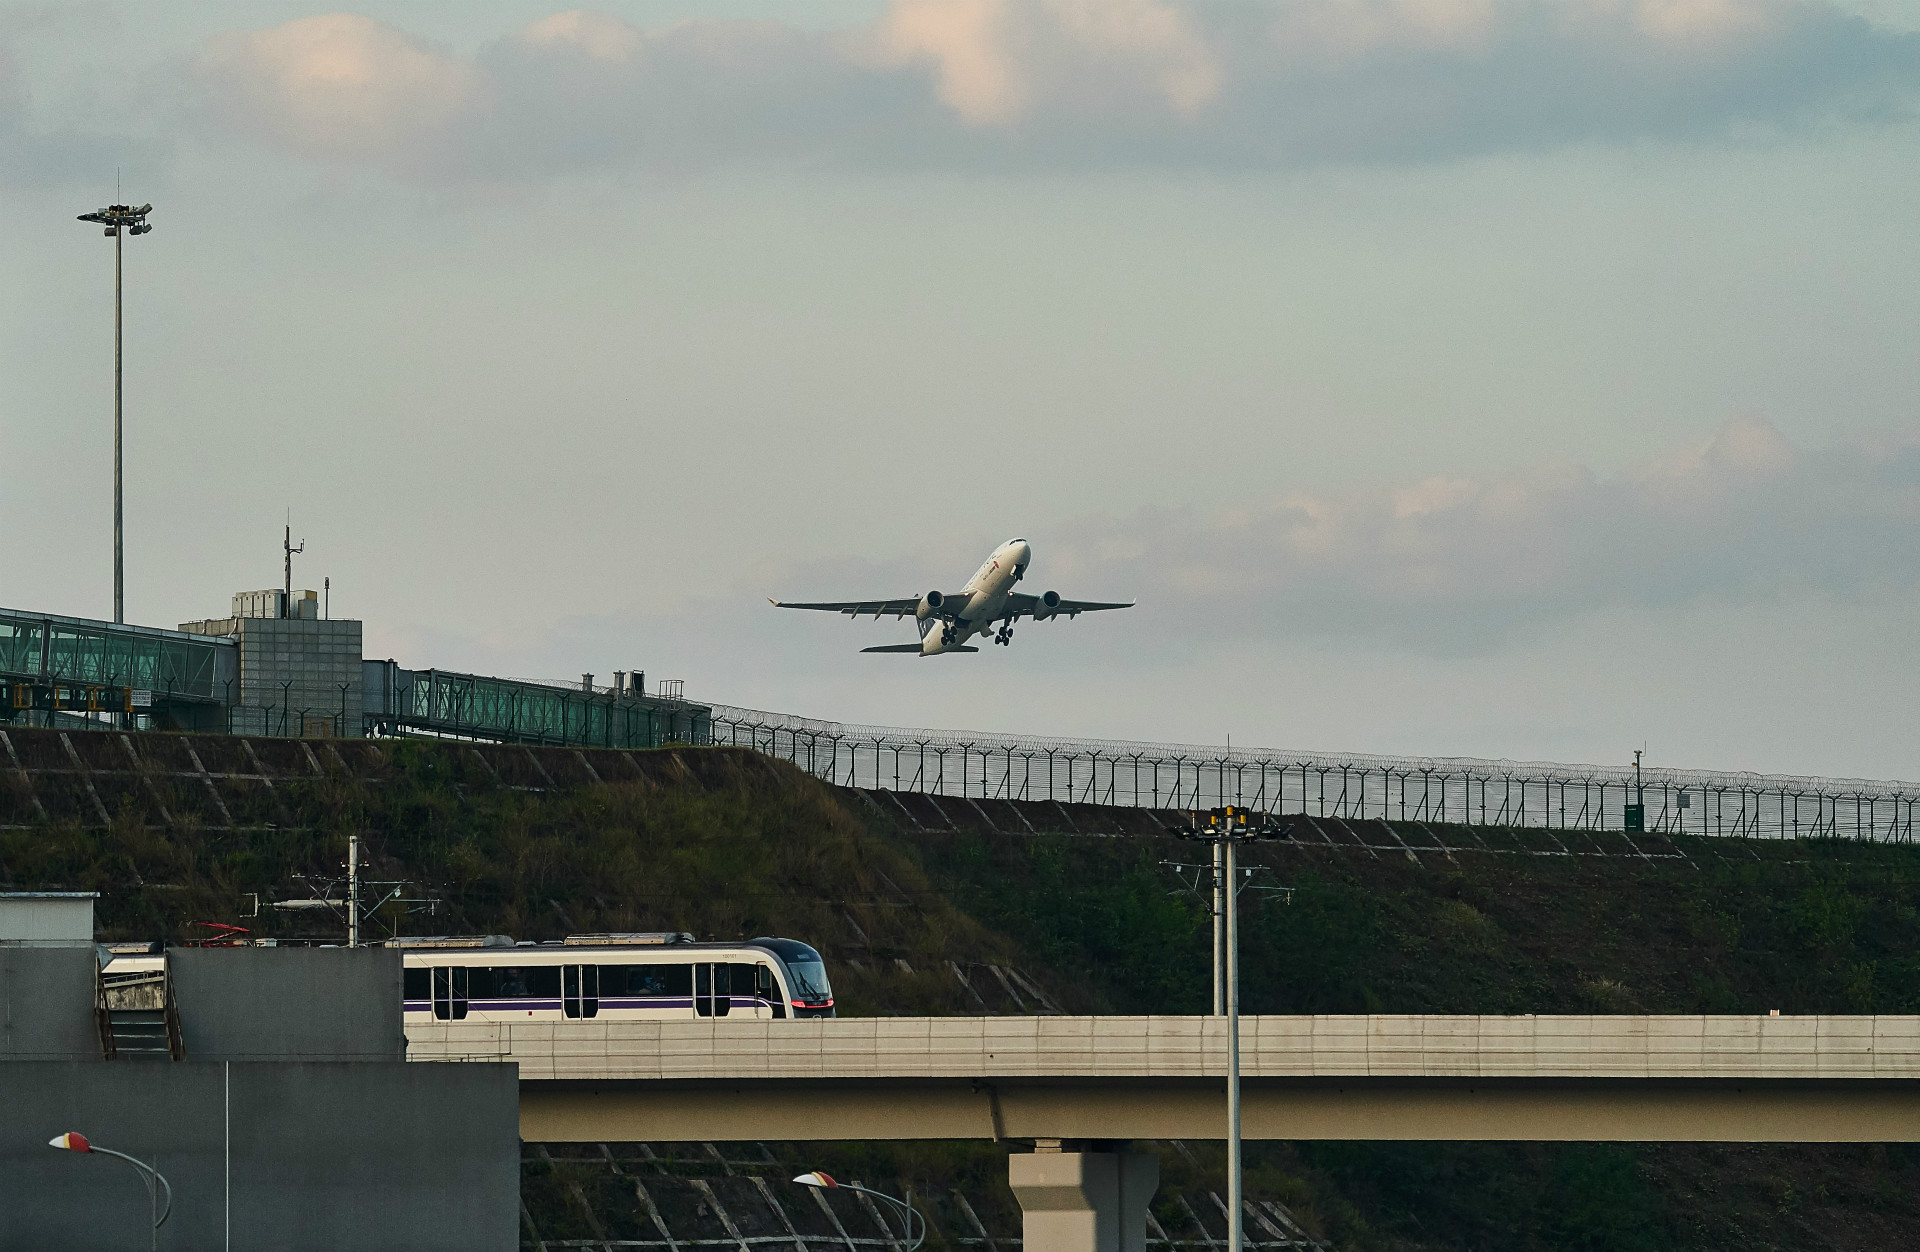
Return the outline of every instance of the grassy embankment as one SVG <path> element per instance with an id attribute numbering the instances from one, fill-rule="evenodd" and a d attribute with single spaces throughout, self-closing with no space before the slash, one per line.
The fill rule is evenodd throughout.
<path id="1" fill-rule="evenodd" d="M 1456 863 L 1268 845 L 1251 854 L 1270 884 L 1294 887 L 1291 904 L 1250 896 L 1243 938 L 1247 1012 L 1664 1013 L 1909 1013 L 1920 1011 L 1920 849 L 1822 841 L 1757 846 L 1684 839 L 1689 861 L 1474 856 Z M 1873 1248 L 1920 1246 L 1920 1152 L 1908 1147 L 1758 1147 L 1679 1145 L 1454 1145 L 1358 1143 L 1262 1146 L 1255 1178 L 1346 1246 L 1440 1249 Z M 1200 859 L 1196 845 L 922 834 L 910 838 L 928 872 L 965 911 L 1008 935 L 1094 1011 L 1205 1011 L 1208 931 L 1201 912 L 1168 892 L 1173 879 L 1158 861 Z"/>
<path id="2" fill-rule="evenodd" d="M 1206 1006 L 1206 920 L 1157 861 L 1195 858 L 1182 843 L 905 832 L 791 770 L 736 751 L 686 752 L 656 779 L 537 794 L 500 785 L 446 744 L 387 744 L 389 776 L 377 786 L 336 777 L 280 784 L 281 827 L 251 833 L 144 827 L 127 814 L 104 830 L 65 820 L 0 833 L 0 879 L 13 886 L 99 889 L 104 935 L 188 939 L 197 920 L 238 921 L 292 937 L 301 915 L 241 918 L 247 893 L 284 899 L 296 874 L 337 868 L 349 831 L 365 837 L 379 877 L 405 878 L 445 902 L 438 917 L 390 918 L 411 932 L 496 932 L 543 939 L 578 930 L 683 929 L 718 938 L 773 932 L 809 939 L 831 954 L 844 1013 L 967 1011 L 944 961 L 1018 963 L 1070 1011 L 1193 1012 Z M 1291 905 L 1251 902 L 1244 941 L 1248 1011 L 1437 1012 L 1912 1012 L 1920 1008 L 1920 913 L 1913 905 L 1917 855 L 1909 849 L 1814 843 L 1760 847 L 1691 841 L 1689 863 L 1475 856 L 1455 863 L 1274 847 L 1258 854 L 1295 893 Z M 1257 1148 L 1250 1180 L 1344 1247 L 1414 1249 L 1884 1247 L 1920 1245 L 1920 1165 L 1906 1148 L 1308 1144 Z M 813 1154 L 923 1189 L 993 1172 L 971 1146 L 844 1147 Z M 1218 1153 L 1196 1143 L 1196 1159 L 1166 1153 L 1168 1181 L 1219 1187 Z"/>

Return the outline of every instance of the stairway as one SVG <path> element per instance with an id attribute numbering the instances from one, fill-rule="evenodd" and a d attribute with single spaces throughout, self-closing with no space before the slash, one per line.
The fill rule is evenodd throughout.
<path id="1" fill-rule="evenodd" d="M 163 956 L 160 968 L 119 974 L 98 976 L 96 1010 L 103 1053 L 106 1060 L 134 1059 L 183 1060 L 184 1048 L 168 970 Z"/>

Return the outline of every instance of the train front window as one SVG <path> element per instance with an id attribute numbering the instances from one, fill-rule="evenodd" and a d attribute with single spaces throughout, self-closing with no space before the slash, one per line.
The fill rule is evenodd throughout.
<path id="1" fill-rule="evenodd" d="M 815 960 L 789 960 L 786 964 L 793 981 L 794 991 L 799 998 L 810 1001 L 823 1001 L 831 999 L 832 992 L 823 961 Z"/>

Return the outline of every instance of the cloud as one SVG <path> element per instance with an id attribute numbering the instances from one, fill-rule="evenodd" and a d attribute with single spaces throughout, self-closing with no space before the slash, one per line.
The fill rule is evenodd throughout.
<path id="1" fill-rule="evenodd" d="M 590 10 L 552 14 L 464 58 L 368 17 L 333 14 L 210 39 L 188 73 L 203 116 L 220 126 L 319 160 L 372 164 L 415 178 L 512 181 L 575 168 L 762 160 L 955 167 L 1133 163 L 1255 168 L 1324 161 L 1426 160 L 1594 140 L 1716 136 L 1825 118 L 1908 113 L 1920 80 L 1920 36 L 1882 29 L 1819 0 L 963 0 L 895 0 L 867 27 L 824 31 L 771 21 L 701 20 L 651 30 Z"/>
<path id="2" fill-rule="evenodd" d="M 193 68 L 203 107 L 226 125 L 303 156 L 348 161 L 381 161 L 429 146 L 481 105 L 486 86 L 477 66 L 369 17 L 342 13 L 299 19 L 265 30 L 222 34 L 207 42 Z"/>
<path id="3" fill-rule="evenodd" d="M 1191 120 L 1220 95 L 1222 70 L 1191 14 L 1157 0 L 897 0 L 873 30 L 869 49 L 876 64 L 896 67 L 922 65 L 932 68 L 940 100 L 968 125 L 1011 125 L 1042 109 L 1066 113 L 1122 111 L 1143 103 Z"/>
<path id="4" fill-rule="evenodd" d="M 1479 477 L 1451 475 L 1330 492 L 1297 492 L 1225 516 L 1150 512 L 1076 527 L 1049 557 L 1050 577 L 1137 594 L 1144 605 L 1206 631 L 1196 620 L 1226 620 L 1232 633 L 1381 637 L 1425 651 L 1482 651 L 1520 633 L 1593 611 L 1717 603 L 1738 612 L 1809 594 L 1855 599 L 1920 590 L 1920 439 L 1858 443 L 1814 453 L 1799 449 L 1763 418 L 1745 417 L 1728 422 L 1712 439 L 1610 478 L 1568 462 L 1547 462 L 1513 474 Z"/>

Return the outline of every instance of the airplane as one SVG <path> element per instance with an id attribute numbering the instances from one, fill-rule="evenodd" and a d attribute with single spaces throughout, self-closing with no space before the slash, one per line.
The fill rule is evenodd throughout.
<path id="1" fill-rule="evenodd" d="M 1014 585 L 1023 579 L 1031 559 L 1031 545 L 1024 539 L 1014 538 L 996 548 L 961 591 L 948 593 L 933 590 L 920 597 L 863 601 L 800 603 L 769 600 L 776 607 L 836 612 L 855 617 L 866 614 L 899 618 L 914 615 L 922 638 L 920 643 L 862 648 L 863 653 L 911 653 L 926 657 L 945 654 L 979 652 L 966 641 L 993 629 L 995 644 L 1010 645 L 1015 620 L 1029 616 L 1038 622 L 1062 616 L 1073 618 L 1081 613 L 1133 607 L 1132 603 L 1067 600 L 1052 590 L 1036 595 L 1013 591 Z"/>

